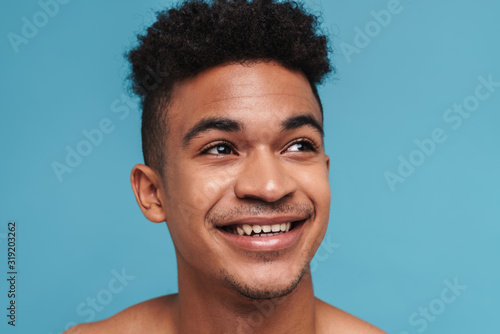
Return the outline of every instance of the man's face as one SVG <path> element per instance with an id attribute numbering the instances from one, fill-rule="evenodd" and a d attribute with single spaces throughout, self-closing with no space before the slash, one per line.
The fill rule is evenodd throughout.
<path id="1" fill-rule="evenodd" d="M 164 209 L 167 222 L 177 253 L 179 277 L 227 287 L 251 298 L 271 298 L 287 294 L 296 287 L 325 234 L 328 222 L 330 199 L 328 176 L 328 158 L 324 152 L 320 109 L 305 76 L 274 63 L 259 62 L 251 65 L 236 64 L 216 67 L 175 85 L 167 115 L 166 166 L 164 172 L 165 197 Z"/>

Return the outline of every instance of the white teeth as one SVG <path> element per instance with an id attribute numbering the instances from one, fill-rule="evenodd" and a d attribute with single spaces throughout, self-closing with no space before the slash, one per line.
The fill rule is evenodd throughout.
<path id="1" fill-rule="evenodd" d="M 242 227 L 244 231 L 247 235 L 251 235 L 253 230 L 253 229 L 250 225 L 244 224 Z"/>
<path id="2" fill-rule="evenodd" d="M 230 232 L 234 234 L 242 236 L 246 235 L 251 236 L 249 235 L 256 236 L 271 236 L 287 232 L 291 229 L 291 222 L 286 223 L 277 224 L 269 225 L 251 225 L 247 224 L 235 226 Z"/>

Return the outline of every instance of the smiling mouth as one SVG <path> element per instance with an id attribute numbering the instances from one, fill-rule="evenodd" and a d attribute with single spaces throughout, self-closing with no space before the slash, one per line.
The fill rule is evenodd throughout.
<path id="1" fill-rule="evenodd" d="M 241 236 L 264 237 L 268 237 L 277 235 L 284 234 L 292 230 L 299 224 L 303 223 L 305 221 L 300 221 L 298 222 L 290 222 L 278 224 L 265 225 L 263 224 L 244 224 L 232 225 L 221 227 L 222 230 L 232 234 Z"/>

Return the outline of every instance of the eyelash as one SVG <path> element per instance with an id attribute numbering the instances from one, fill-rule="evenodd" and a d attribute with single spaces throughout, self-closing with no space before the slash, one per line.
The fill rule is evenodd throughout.
<path id="1" fill-rule="evenodd" d="M 309 145 L 310 147 L 311 148 L 306 151 L 317 152 L 319 149 L 319 145 L 314 141 L 310 139 L 306 138 L 300 138 L 293 141 L 287 147 L 283 152 L 287 150 L 294 145 L 302 143 L 305 143 Z"/>
<path id="2" fill-rule="evenodd" d="M 311 148 L 306 151 L 317 152 L 319 149 L 319 145 L 314 141 L 307 138 L 300 138 L 293 141 L 288 145 L 286 149 L 281 152 L 281 153 L 285 152 L 291 147 L 294 145 L 304 143 L 308 144 Z M 204 155 L 206 154 L 210 154 L 207 152 L 219 146 L 225 146 L 230 149 L 234 154 L 236 151 L 234 147 L 230 142 L 224 141 L 217 141 L 219 142 L 212 143 L 208 145 L 201 149 L 200 154 Z M 223 154 L 212 154 L 215 155 L 225 155 Z M 304 151 L 300 151 L 298 152 L 302 152 Z M 237 152 L 236 155 L 238 155 Z"/>
<path id="3" fill-rule="evenodd" d="M 226 141 L 217 141 L 219 142 L 212 143 L 202 148 L 200 154 L 204 155 L 205 154 L 210 154 L 207 152 L 214 148 L 220 146 L 227 146 L 233 153 L 236 151 L 233 145 L 230 143 Z M 215 155 L 217 154 L 212 154 Z"/>

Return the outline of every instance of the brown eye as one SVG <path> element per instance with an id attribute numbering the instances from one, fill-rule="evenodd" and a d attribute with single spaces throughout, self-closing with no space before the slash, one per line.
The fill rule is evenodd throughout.
<path id="1" fill-rule="evenodd" d="M 310 142 L 306 140 L 301 140 L 294 143 L 287 148 L 287 151 L 295 152 L 299 152 L 316 151 L 315 145 Z"/>
<path id="2" fill-rule="evenodd" d="M 217 144 L 208 148 L 203 152 L 204 154 L 221 155 L 228 155 L 233 153 L 233 150 L 229 145 L 225 144 Z"/>

